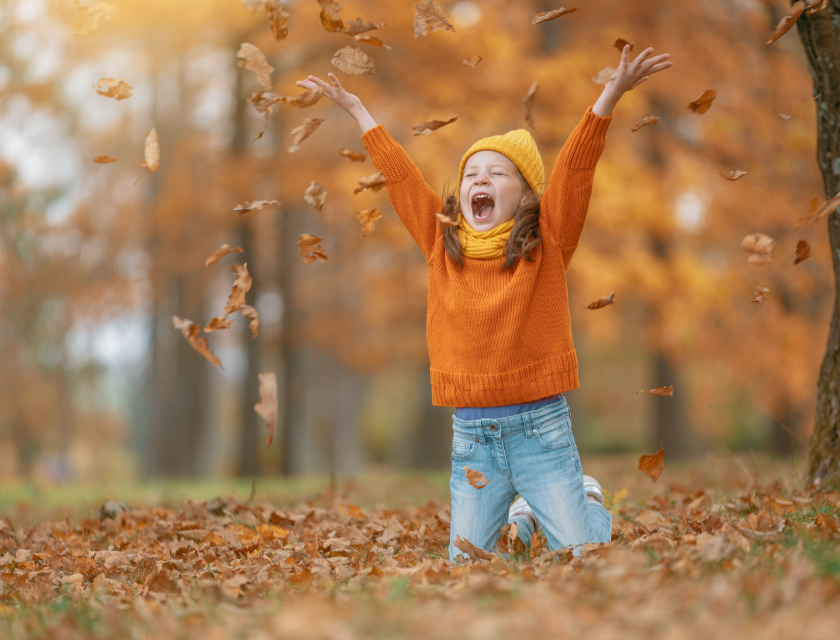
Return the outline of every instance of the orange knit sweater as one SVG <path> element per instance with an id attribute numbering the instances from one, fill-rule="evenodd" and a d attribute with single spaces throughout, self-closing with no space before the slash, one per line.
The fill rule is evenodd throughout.
<path id="1" fill-rule="evenodd" d="M 440 226 L 434 214 L 443 210 L 440 196 L 426 184 L 417 166 L 381 123 L 361 136 L 375 167 L 384 174 L 391 204 L 425 256 L 429 269 L 427 336 L 431 367 L 432 399 L 435 406 L 468 407 L 489 407 L 529 402 L 578 388 L 577 360 L 572 337 L 567 292 L 566 271 L 582 232 L 591 195 L 596 165 L 605 146 L 606 133 L 613 116 L 601 117 L 593 113 L 591 105 L 564 144 L 541 201 L 540 226 L 542 241 L 531 253 L 533 262 L 518 259 L 510 270 L 501 270 L 502 260 L 481 260 L 464 257 L 463 268 L 454 263 L 444 249 Z"/>

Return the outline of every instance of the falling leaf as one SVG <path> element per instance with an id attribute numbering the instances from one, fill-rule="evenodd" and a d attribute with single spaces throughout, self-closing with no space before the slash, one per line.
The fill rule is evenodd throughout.
<path id="1" fill-rule="evenodd" d="M 317 183 L 313 180 L 309 186 L 305 191 L 304 196 L 304 201 L 315 208 L 316 210 L 320 212 L 324 204 L 327 193 L 326 189 L 321 184 Z"/>
<path id="2" fill-rule="evenodd" d="M 641 389 L 636 392 L 636 394 L 641 393 L 646 393 L 652 395 L 662 396 L 667 397 L 672 397 L 674 392 L 674 384 L 669 386 L 663 386 L 648 390 Z"/>
<path id="3" fill-rule="evenodd" d="M 576 11 L 576 8 L 567 9 L 561 6 L 561 8 L 545 12 L 541 11 L 535 14 L 532 20 L 532 24 L 535 25 L 556 19 L 562 16 Z"/>
<path id="4" fill-rule="evenodd" d="M 597 75 L 592 77 L 591 80 L 593 83 L 605 85 L 612 80 L 616 73 L 617 69 L 610 66 L 606 66 L 600 71 L 599 71 Z"/>
<path id="5" fill-rule="evenodd" d="M 525 120 L 528 126 L 533 131 L 535 127 L 533 112 L 536 94 L 539 87 L 539 80 L 534 80 L 522 102 L 525 108 Z"/>
<path id="6" fill-rule="evenodd" d="M 362 18 L 358 18 L 354 21 L 348 22 L 345 33 L 349 36 L 356 36 L 371 31 L 377 30 L 385 25 L 385 23 L 381 23 L 375 26 L 372 22 L 365 22 Z"/>
<path id="7" fill-rule="evenodd" d="M 340 155 L 349 159 L 354 162 L 363 162 L 367 157 L 366 153 L 353 152 L 347 149 L 343 149 L 340 151 Z"/>
<path id="8" fill-rule="evenodd" d="M 720 170 L 719 173 L 721 176 L 731 181 L 734 181 L 739 179 L 745 175 L 747 175 L 747 172 L 740 170 L 735 170 L 727 172 Z"/>
<path id="9" fill-rule="evenodd" d="M 73 4 L 78 12 L 77 20 L 72 23 L 71 27 L 75 35 L 85 35 L 99 28 L 101 21 L 110 19 L 110 14 L 113 9 L 111 4 L 104 2 L 98 2 L 82 6 L 79 0 L 74 0 Z"/>
<path id="10" fill-rule="evenodd" d="M 330 32 L 344 31 L 344 24 L 341 18 L 340 13 L 342 6 L 333 0 L 318 0 L 319 5 L 323 8 L 320 13 L 320 20 L 325 29 Z"/>
<path id="11" fill-rule="evenodd" d="M 118 101 L 132 97 L 132 87 L 126 83 L 122 79 L 106 78 L 101 78 L 96 85 L 93 85 L 94 90 L 100 95 L 107 97 L 116 99 Z"/>
<path id="12" fill-rule="evenodd" d="M 631 128 L 631 132 L 636 132 L 641 128 L 645 126 L 658 124 L 660 122 L 660 118 L 656 116 L 645 116 L 640 123 Z"/>
<path id="13" fill-rule="evenodd" d="M 240 247 L 231 247 L 226 243 L 221 245 L 221 247 L 209 256 L 207 258 L 205 262 L 205 267 L 209 266 L 216 263 L 223 257 L 231 253 L 242 253 L 243 249 Z"/>
<path id="14" fill-rule="evenodd" d="M 291 15 L 286 11 L 282 5 L 278 3 L 276 7 L 270 2 L 266 2 L 265 6 L 266 14 L 268 20 L 274 36 L 277 41 L 286 39 L 290 31 L 292 24 Z"/>
<path id="15" fill-rule="evenodd" d="M 756 233 L 746 236 L 742 241 L 741 248 L 750 254 L 748 257 L 748 263 L 756 265 L 763 265 L 769 263 L 773 258 L 776 243 L 774 239 L 764 234 Z"/>
<path id="16" fill-rule="evenodd" d="M 236 56 L 244 59 L 238 63 L 238 67 L 244 67 L 254 73 L 258 81 L 265 91 L 271 92 L 271 74 L 275 68 L 269 65 L 265 56 L 260 49 L 253 45 L 247 42 L 241 44 Z"/>
<path id="17" fill-rule="evenodd" d="M 242 215 L 253 210 L 261 210 L 267 206 L 278 206 L 282 204 L 277 200 L 258 200 L 260 201 L 247 202 L 247 201 L 240 205 L 237 205 L 233 210 Z"/>
<path id="18" fill-rule="evenodd" d="M 650 455 L 642 455 L 639 459 L 638 468 L 655 482 L 658 480 L 664 467 L 664 440 L 662 439 L 660 447 L 656 454 Z"/>
<path id="19" fill-rule="evenodd" d="M 380 170 L 379 172 L 363 178 L 358 181 L 359 186 L 354 190 L 354 194 L 357 194 L 368 189 L 370 189 L 375 192 L 379 191 L 382 187 L 386 186 L 386 181 Z"/>
<path id="20" fill-rule="evenodd" d="M 260 320 L 259 314 L 256 308 L 250 305 L 243 305 L 239 312 L 249 320 L 248 326 L 253 338 L 257 338 L 259 336 Z"/>
<path id="21" fill-rule="evenodd" d="M 615 301 L 615 292 L 612 292 L 609 296 L 605 296 L 598 299 L 587 306 L 588 309 L 595 310 L 599 309 L 614 303 Z"/>
<path id="22" fill-rule="evenodd" d="M 355 41 L 373 46 L 382 47 L 388 50 L 392 50 L 392 47 L 386 44 L 376 37 L 367 35 L 353 35 Z"/>
<path id="23" fill-rule="evenodd" d="M 803 12 L 808 8 L 808 4 L 802 0 L 799 0 L 790 6 L 790 12 L 779 21 L 766 44 L 768 47 L 791 29 Z M 809 12 L 820 10 L 818 7 Z"/>
<path id="24" fill-rule="evenodd" d="M 174 328 L 178 329 L 186 339 L 191 347 L 216 366 L 220 366 L 221 362 L 212 352 L 209 348 L 209 344 L 206 338 L 200 336 L 200 329 L 195 323 L 189 320 L 183 320 L 176 315 L 172 317 Z"/>
<path id="25" fill-rule="evenodd" d="M 370 210 L 364 210 L 357 212 L 356 217 L 363 226 L 363 236 L 365 236 L 374 229 L 376 221 L 381 218 L 381 212 L 377 209 Z"/>
<path id="26" fill-rule="evenodd" d="M 439 29 L 447 31 L 455 32 L 454 28 L 442 15 L 439 8 L 433 0 L 424 0 L 421 2 L 413 5 L 414 11 L 414 38 L 422 37 Z"/>
<path id="27" fill-rule="evenodd" d="M 231 314 L 241 309 L 245 302 L 245 296 L 252 286 L 252 279 L 247 268 L 247 263 L 242 265 L 233 264 L 231 268 L 236 275 L 236 279 L 224 309 L 224 315 L 220 318 L 225 319 Z"/>
<path id="28" fill-rule="evenodd" d="M 206 333 L 211 333 L 220 330 L 228 329 L 232 325 L 234 321 L 222 316 L 218 316 L 211 319 L 211 321 L 202 329 Z"/>
<path id="29" fill-rule="evenodd" d="M 304 92 L 295 96 L 288 96 L 278 97 L 277 102 L 281 102 L 288 105 L 303 108 L 311 106 L 318 102 L 324 95 L 325 89 L 319 85 L 313 89 L 304 91 Z"/>
<path id="30" fill-rule="evenodd" d="M 475 546 L 467 540 L 461 538 L 458 534 L 454 542 L 453 541 L 454 546 L 469 556 L 473 560 L 491 560 L 495 557 L 495 555 Z"/>
<path id="31" fill-rule="evenodd" d="M 455 219 L 452 218 L 443 213 L 435 213 L 435 215 L 443 226 L 454 226 L 456 227 L 459 226 L 459 222 Z"/>
<path id="32" fill-rule="evenodd" d="M 463 466 L 467 480 L 471 486 L 477 489 L 483 489 L 489 482 L 484 475 L 484 474 L 479 471 L 471 469 L 467 466 Z"/>
<path id="33" fill-rule="evenodd" d="M 635 42 L 630 42 L 623 39 L 619 38 L 615 40 L 612 46 L 622 52 L 626 45 L 630 45 L 630 52 L 632 52 L 634 47 Z"/>
<path id="34" fill-rule="evenodd" d="M 266 446 L 268 448 L 272 442 L 275 435 L 278 410 L 277 383 L 275 372 L 263 372 L 259 374 L 259 385 L 260 401 L 254 406 L 255 412 L 267 422 L 266 427 L 268 431 Z"/>
<path id="35" fill-rule="evenodd" d="M 812 197 L 810 204 L 810 215 L 806 218 L 800 219 L 796 225 L 797 228 L 816 221 L 828 216 L 836 210 L 840 205 L 840 192 L 831 199 L 823 204 L 821 204 L 822 200 L 816 196 Z"/>
<path id="36" fill-rule="evenodd" d="M 313 118 L 309 119 L 305 119 L 302 124 L 291 131 L 292 139 L 292 146 L 288 147 L 288 152 L 292 153 L 296 151 L 300 148 L 300 143 L 311 135 L 320 125 L 325 119 L 323 118 Z"/>
<path id="37" fill-rule="evenodd" d="M 759 303 L 765 302 L 767 299 L 766 295 L 770 290 L 762 285 L 758 284 L 752 298 L 750 298 L 750 302 Z"/>
<path id="38" fill-rule="evenodd" d="M 429 136 L 432 132 L 457 120 L 458 116 L 457 115 L 447 121 L 435 120 L 421 123 L 412 128 L 412 135 L 418 136 L 420 135 Z"/>
<path id="39" fill-rule="evenodd" d="M 796 245 L 794 261 L 794 265 L 797 265 L 802 262 L 811 258 L 811 248 L 809 244 L 804 240 L 799 240 Z"/>
<path id="40" fill-rule="evenodd" d="M 144 160 L 141 164 L 151 175 L 158 170 L 160 159 L 160 150 L 156 128 L 153 127 L 147 135 L 145 140 L 144 149 Z"/>
<path id="41" fill-rule="evenodd" d="M 346 45 L 335 53 L 331 61 L 334 66 L 343 72 L 365 78 L 374 73 L 375 73 L 375 61 L 359 48 Z"/>
<path id="42" fill-rule="evenodd" d="M 103 164 L 107 164 L 119 161 L 115 158 L 110 157 L 106 155 L 100 155 L 93 158 L 93 163 Z"/>
<path id="43" fill-rule="evenodd" d="M 272 92 L 264 90 L 260 90 L 247 98 L 247 101 L 253 105 L 256 110 L 264 115 L 264 125 L 262 130 L 253 140 L 259 139 L 263 136 L 268 124 L 270 115 L 273 109 L 273 105 L 283 99 Z"/>
<path id="44" fill-rule="evenodd" d="M 703 114 L 708 111 L 716 97 L 716 90 L 712 89 L 704 91 L 700 98 L 688 104 L 688 108 L 699 114 Z"/>
<path id="45" fill-rule="evenodd" d="M 317 260 L 327 261 L 328 257 L 324 249 L 319 244 L 323 239 L 319 237 L 306 233 L 299 235 L 297 243 L 302 260 L 306 264 L 313 262 Z"/>
<path id="46" fill-rule="evenodd" d="M 467 66 L 473 69 L 475 69 L 477 65 L 483 58 L 479 56 L 470 56 L 462 60 L 462 65 Z"/>

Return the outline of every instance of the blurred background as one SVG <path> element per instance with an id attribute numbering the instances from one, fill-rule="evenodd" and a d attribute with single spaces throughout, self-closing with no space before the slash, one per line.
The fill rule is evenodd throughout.
<path id="1" fill-rule="evenodd" d="M 768 48 L 764 42 L 790 6 L 783 0 L 585 0 L 573 14 L 534 27 L 534 12 L 556 8 L 537 0 L 439 2 L 456 30 L 414 39 L 412 0 L 341 0 L 344 22 L 359 18 L 386 26 L 373 33 L 392 48 L 372 47 L 321 27 L 317 0 L 284 1 L 293 21 L 288 39 L 276 41 L 259 2 L 236 0 L 0 0 L 0 460 L 0 479 L 50 483 L 167 477 L 221 477 L 312 473 L 354 474 L 372 468 L 448 468 L 452 408 L 432 407 L 425 333 L 426 263 L 389 204 L 386 190 L 352 195 L 358 179 L 376 172 L 370 161 L 351 163 L 339 150 L 364 151 L 356 123 L 326 98 L 306 109 L 277 104 L 261 139 L 264 118 L 245 99 L 260 88 L 252 72 L 237 67 L 240 43 L 254 43 L 270 60 L 274 93 L 297 96 L 296 80 L 333 71 L 406 148 L 434 190 L 455 179 L 461 155 L 477 138 L 525 126 L 522 99 L 537 79 L 534 134 L 549 170 L 571 130 L 604 88 L 590 80 L 607 65 L 618 66 L 617 37 L 635 43 L 632 59 L 648 46 L 671 54 L 674 65 L 626 95 L 616 109 L 596 175 L 588 222 L 568 275 L 573 328 L 580 364 L 580 389 L 567 394 L 581 453 L 653 453 L 663 438 L 668 456 L 689 457 L 705 451 L 761 449 L 784 455 L 801 451 L 812 430 L 817 375 L 828 330 L 833 277 L 824 224 L 793 229 L 814 194 L 821 194 L 811 79 L 796 28 Z M 173 314 L 203 325 L 220 313 L 233 283 L 232 262 L 246 262 L 255 282 L 247 298 L 263 318 L 260 336 L 252 340 L 245 321 L 206 336 L 223 366 L 213 367 L 171 326 Z M 281 412 L 274 446 L 264 449 L 264 423 L 254 412 L 260 371 L 277 371 Z M 329 62 L 340 46 L 359 46 L 375 59 L 376 73 L 364 79 L 338 72 Z M 775 260 L 763 267 L 747 264 L 740 240 L 757 231 L 777 239 Z M 301 232 L 319 235 L 330 260 L 304 265 L 295 244 Z M 145 135 L 155 126 L 161 142 L 160 171 L 140 176 Z M 99 78 L 121 78 L 132 87 L 132 97 L 118 101 L 93 91 Z M 326 120 L 295 154 L 288 153 L 292 129 L 315 116 Z M 410 135 L 416 123 L 458 115 L 458 121 L 426 137 Z M 314 179 L 328 190 L 321 212 L 304 203 L 304 191 Z M 203 260 L 224 242 L 244 249 L 205 269 Z M 383 215 L 366 237 L 355 213 L 377 207 Z M 274 198 L 283 205 L 238 215 L 236 204 Z M 686 107 L 710 88 L 718 97 L 703 116 Z M 812 244 L 813 258 L 793 267 L 794 246 L 800 238 Z M 674 398 L 652 397 L 635 391 L 674 383 Z M 596 312 L 585 305 L 613 290 L 618 302 Z M 770 289 L 765 304 L 749 302 L 758 283 Z M 630 131 L 648 115 L 661 117 L 659 124 Z M 748 172 L 735 183 L 718 174 L 735 170 Z M 473 54 L 483 58 L 475 70 L 460 63 Z M 119 159 L 110 165 L 92 163 L 99 154 Z"/>

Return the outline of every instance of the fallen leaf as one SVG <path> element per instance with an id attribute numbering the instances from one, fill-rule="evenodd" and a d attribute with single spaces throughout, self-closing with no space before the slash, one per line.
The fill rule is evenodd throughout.
<path id="1" fill-rule="evenodd" d="M 113 158 L 106 155 L 100 155 L 93 158 L 93 163 L 104 164 L 113 163 L 119 161 L 115 158 Z"/>
<path id="2" fill-rule="evenodd" d="M 303 108 L 311 106 L 319 101 L 323 97 L 325 90 L 322 86 L 317 86 L 313 89 L 307 90 L 295 96 L 286 96 L 278 97 L 277 102 L 281 102 L 288 105 Z"/>
<path id="3" fill-rule="evenodd" d="M 645 116 L 640 123 L 631 128 L 631 132 L 636 132 L 641 128 L 645 126 L 657 124 L 660 122 L 660 118 L 657 116 Z"/>
<path id="4" fill-rule="evenodd" d="M 354 21 L 349 21 L 345 32 L 349 36 L 356 36 L 371 31 L 377 30 L 385 25 L 385 23 L 381 23 L 375 26 L 372 22 L 365 22 L 362 18 L 358 18 Z"/>
<path id="5" fill-rule="evenodd" d="M 816 221 L 828 216 L 836 210 L 840 205 L 840 192 L 831 199 L 821 205 L 822 200 L 817 196 L 812 197 L 810 204 L 811 214 L 806 218 L 800 219 L 796 225 L 797 228 Z"/>
<path id="6" fill-rule="evenodd" d="M 642 455 L 639 459 L 638 468 L 655 482 L 658 480 L 664 467 L 664 440 L 662 439 L 660 447 L 656 454 L 650 455 Z"/>
<path id="7" fill-rule="evenodd" d="M 741 170 L 737 170 L 726 172 L 720 169 L 719 173 L 721 176 L 729 180 L 733 181 L 737 180 L 747 174 L 747 172 Z"/>
<path id="8" fill-rule="evenodd" d="M 532 20 L 532 24 L 535 25 L 556 19 L 562 16 L 576 11 L 576 8 L 567 9 L 561 6 L 561 8 L 545 12 L 541 11 L 536 13 Z"/>
<path id="9" fill-rule="evenodd" d="M 769 292 L 769 288 L 764 287 L 760 284 L 758 284 L 754 293 L 754 296 L 748 301 L 758 303 L 766 302 L 767 298 L 766 294 Z"/>
<path id="10" fill-rule="evenodd" d="M 340 151 L 340 155 L 349 159 L 354 162 L 363 162 L 367 157 L 366 153 L 353 152 L 347 149 L 343 149 Z"/>
<path id="11" fill-rule="evenodd" d="M 381 212 L 377 209 L 370 210 L 364 210 L 357 212 L 356 217 L 363 226 L 363 236 L 365 236 L 374 229 L 376 221 L 382 217 Z"/>
<path id="12" fill-rule="evenodd" d="M 447 31 L 455 32 L 455 28 L 441 15 L 440 9 L 433 0 L 424 0 L 419 3 L 413 5 L 414 11 L 414 38 L 425 36 L 439 29 Z"/>
<path id="13" fill-rule="evenodd" d="M 674 392 L 674 384 L 669 386 L 663 386 L 653 389 L 647 390 L 641 389 L 636 392 L 636 394 L 641 393 L 645 393 L 653 395 L 672 397 Z"/>
<path id="14" fill-rule="evenodd" d="M 375 73 L 375 64 L 374 60 L 359 48 L 346 45 L 335 53 L 331 61 L 334 66 L 343 72 L 365 78 L 374 73 Z"/>
<path id="15" fill-rule="evenodd" d="M 100 95 L 116 99 L 118 101 L 132 97 L 132 87 L 126 83 L 122 79 L 106 78 L 101 78 L 96 85 L 93 85 L 94 90 Z"/>
<path id="16" fill-rule="evenodd" d="M 477 65 L 483 58 L 479 56 L 470 56 L 462 60 L 462 65 L 467 66 L 473 69 L 475 69 Z"/>
<path id="17" fill-rule="evenodd" d="M 466 554 L 473 560 L 491 560 L 495 557 L 495 555 L 475 546 L 467 540 L 461 538 L 458 534 L 453 544 L 456 547 Z"/>
<path id="18" fill-rule="evenodd" d="M 341 18 L 340 13 L 342 6 L 333 0 L 318 0 L 319 5 L 323 8 L 320 13 L 320 20 L 325 29 L 330 32 L 344 31 L 344 24 Z"/>
<path id="19" fill-rule="evenodd" d="M 259 374 L 259 385 L 260 401 L 254 406 L 255 412 L 267 422 L 266 427 L 268 431 L 266 446 L 268 448 L 273 441 L 275 433 L 278 409 L 277 386 L 276 374 L 273 372 L 263 372 Z"/>
<path id="20" fill-rule="evenodd" d="M 355 35 L 353 37 L 355 41 L 370 45 L 371 46 L 382 47 L 390 51 L 393 48 L 391 46 L 386 44 L 378 38 L 373 36 L 365 35 Z"/>
<path id="21" fill-rule="evenodd" d="M 796 245 L 794 261 L 794 265 L 797 265 L 802 262 L 811 258 L 811 248 L 809 244 L 804 240 L 799 240 Z"/>
<path id="22" fill-rule="evenodd" d="M 306 264 L 316 261 L 316 260 L 327 261 L 328 257 L 324 249 L 319 244 L 323 239 L 319 237 L 306 233 L 299 235 L 297 243 L 302 260 Z"/>
<path id="23" fill-rule="evenodd" d="M 250 305 L 243 305 L 239 312 L 249 320 L 248 326 L 253 338 L 257 338 L 259 336 L 260 320 L 259 314 L 256 308 Z"/>
<path id="24" fill-rule="evenodd" d="M 212 352 L 209 348 L 209 344 L 206 338 L 200 336 L 200 328 L 193 322 L 186 319 L 183 320 L 176 315 L 172 317 L 174 328 L 179 329 L 191 347 L 216 366 L 220 366 L 221 362 Z"/>
<path id="25" fill-rule="evenodd" d="M 776 243 L 774 239 L 766 235 L 760 233 L 757 233 L 746 236 L 742 241 L 741 248 L 750 254 L 747 259 L 748 263 L 756 265 L 763 265 L 769 263 L 773 258 Z"/>
<path id="26" fill-rule="evenodd" d="M 241 44 L 236 56 L 244 59 L 238 63 L 238 67 L 244 67 L 254 73 L 258 81 L 265 91 L 271 92 L 271 74 L 274 69 L 269 65 L 265 56 L 260 49 L 253 45 L 247 42 Z"/>
<path id="27" fill-rule="evenodd" d="M 111 4 L 104 2 L 96 2 L 92 4 L 82 5 L 78 0 L 73 3 L 76 8 L 78 13 L 77 18 L 71 25 L 74 35 L 85 35 L 99 28 L 101 22 L 110 19 L 110 14 L 113 9 Z"/>
<path id="28" fill-rule="evenodd" d="M 823 533 L 827 537 L 837 536 L 840 532 L 840 526 L 836 517 L 830 514 L 818 513 L 814 520 L 814 526 Z"/>
<path id="29" fill-rule="evenodd" d="M 158 170 L 160 159 L 160 150 L 156 128 L 153 127 L 151 131 L 147 134 L 144 145 L 144 160 L 141 164 L 151 175 Z"/>
<path id="30" fill-rule="evenodd" d="M 221 245 L 221 247 L 209 256 L 207 258 L 205 262 L 205 267 L 209 266 L 216 263 L 223 257 L 231 253 L 242 253 L 244 250 L 240 247 L 231 247 L 226 243 Z"/>
<path id="31" fill-rule="evenodd" d="M 742 521 L 742 525 L 737 526 L 737 530 L 751 538 L 767 538 L 774 537 L 784 529 L 786 520 L 763 509 L 757 513 L 751 513 Z"/>
<path id="32" fill-rule="evenodd" d="M 533 131 L 535 127 L 533 112 L 536 94 L 539 87 L 539 80 L 534 80 L 522 102 L 525 109 L 525 120 L 528 126 Z"/>
<path id="33" fill-rule="evenodd" d="M 619 51 L 623 51 L 623 50 L 626 45 L 630 45 L 630 52 L 632 52 L 634 47 L 635 42 L 630 42 L 624 39 L 618 38 L 611 46 L 619 50 Z"/>
<path id="34" fill-rule="evenodd" d="M 613 78 L 617 71 L 617 69 L 610 66 L 606 66 L 601 70 L 594 76 L 590 79 L 593 83 L 605 85 Z"/>
<path id="35" fill-rule="evenodd" d="M 412 128 L 412 135 L 418 136 L 420 135 L 429 136 L 432 132 L 457 120 L 458 116 L 457 115 L 447 121 L 435 120 L 421 123 Z"/>
<path id="36" fill-rule="evenodd" d="M 260 200 L 249 202 L 247 201 L 240 205 L 237 205 L 233 210 L 242 215 L 253 210 L 261 210 L 265 207 L 274 205 L 278 207 L 281 203 L 277 200 Z"/>
<path id="37" fill-rule="evenodd" d="M 202 329 L 206 333 L 210 333 L 214 332 L 218 330 L 224 330 L 229 328 L 235 321 L 222 316 L 218 316 L 211 319 L 211 321 Z"/>
<path id="38" fill-rule="evenodd" d="M 615 292 L 613 292 L 608 296 L 602 297 L 591 303 L 587 307 L 588 309 L 595 310 L 599 309 L 614 303 L 615 301 Z"/>
<path id="39" fill-rule="evenodd" d="M 459 222 L 455 219 L 450 217 L 443 213 L 435 213 L 435 215 L 443 226 L 454 226 L 456 227 L 459 226 Z"/>
<path id="40" fill-rule="evenodd" d="M 666 524 L 666 519 L 659 512 L 651 510 L 641 510 L 635 520 L 651 533 L 656 531 Z"/>
<path id="41" fill-rule="evenodd" d="M 327 193 L 326 189 L 321 184 L 317 183 L 313 180 L 309 186 L 305 191 L 304 196 L 304 201 L 315 208 L 316 210 L 320 212 L 324 204 Z"/>
<path id="42" fill-rule="evenodd" d="M 386 181 L 380 170 L 379 172 L 363 178 L 358 181 L 359 186 L 354 190 L 354 194 L 357 194 L 368 189 L 370 189 L 375 192 L 386 186 Z"/>
<path id="43" fill-rule="evenodd" d="M 708 111 L 716 97 L 716 90 L 712 89 L 704 91 L 700 98 L 688 104 L 688 108 L 699 114 L 703 114 Z"/>
<path id="44" fill-rule="evenodd" d="M 477 489 L 483 489 L 489 482 L 484 475 L 484 474 L 479 471 L 471 469 L 467 466 L 463 466 L 467 480 L 471 486 Z"/>
<path id="45" fill-rule="evenodd" d="M 325 119 L 323 118 L 312 118 L 308 119 L 305 119 L 302 124 L 291 131 L 292 139 L 292 146 L 288 147 L 288 152 L 292 153 L 296 151 L 300 148 L 300 143 L 311 135 L 320 125 Z"/>
<path id="46" fill-rule="evenodd" d="M 281 4 L 277 3 L 275 7 L 273 2 L 266 2 L 265 5 L 266 16 L 268 20 L 274 36 L 277 41 L 284 40 L 288 37 L 292 24 L 291 16 L 284 8 Z"/>

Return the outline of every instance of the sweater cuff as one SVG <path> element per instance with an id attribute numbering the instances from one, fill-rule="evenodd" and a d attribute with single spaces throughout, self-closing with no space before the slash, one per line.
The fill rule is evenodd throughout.
<path id="1" fill-rule="evenodd" d="M 392 137 L 383 124 L 379 124 L 364 133 L 361 137 L 375 167 L 381 171 L 388 182 L 395 182 L 400 180 L 417 168 L 396 140 Z"/>

